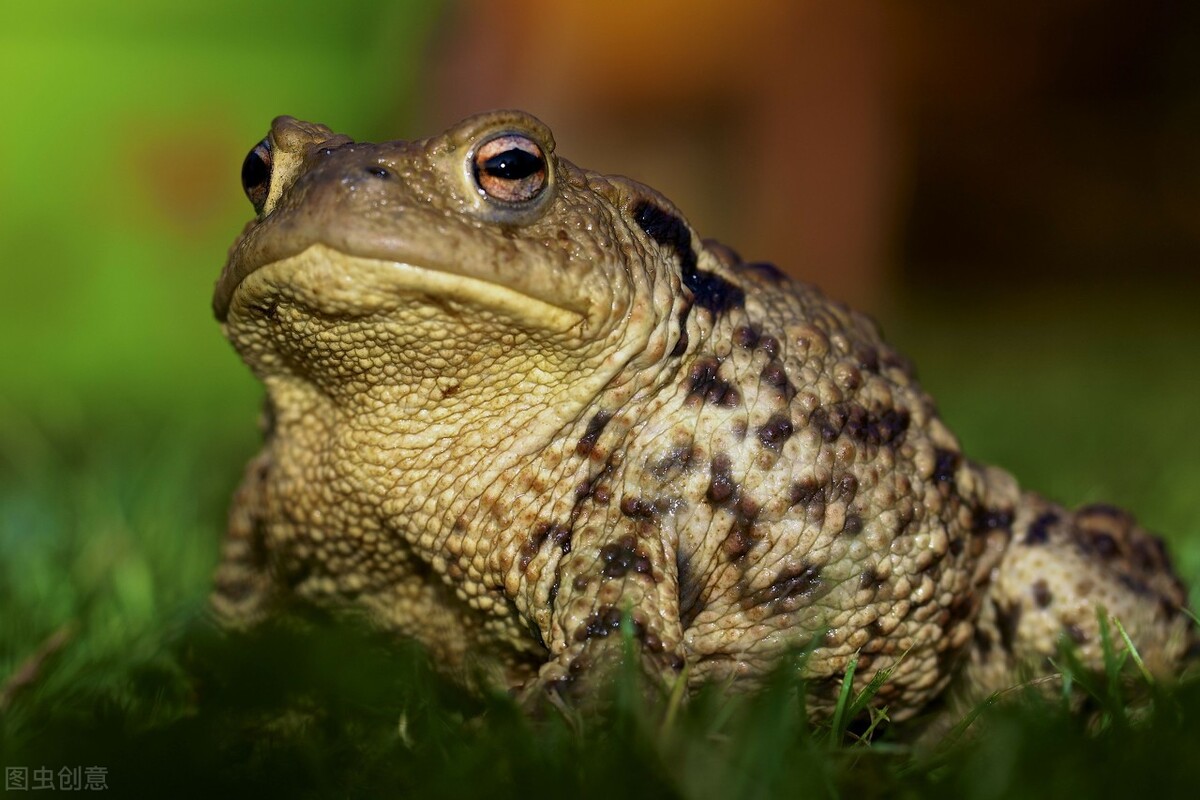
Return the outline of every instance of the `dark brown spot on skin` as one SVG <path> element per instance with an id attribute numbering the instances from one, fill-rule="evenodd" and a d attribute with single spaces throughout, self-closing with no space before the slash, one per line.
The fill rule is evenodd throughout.
<path id="1" fill-rule="evenodd" d="M 732 337 L 733 343 L 737 346 L 744 349 L 751 349 L 755 347 L 759 340 L 759 332 L 752 327 L 748 326 L 740 326 L 734 330 Z"/>
<path id="2" fill-rule="evenodd" d="M 771 584 L 744 597 L 741 604 L 745 608 L 762 605 L 773 604 L 788 600 L 800 600 L 811 601 L 823 584 L 820 566 L 805 563 L 798 567 L 782 571 Z"/>
<path id="3" fill-rule="evenodd" d="M 877 589 L 884 584 L 878 575 L 875 564 L 866 568 L 860 576 L 859 587 L 860 590 Z"/>
<path id="4" fill-rule="evenodd" d="M 1037 606 L 1044 609 L 1050 605 L 1053 601 L 1053 595 L 1044 579 L 1039 579 L 1032 584 L 1031 589 L 1034 600 Z"/>
<path id="5" fill-rule="evenodd" d="M 690 231 L 682 220 L 647 198 L 636 203 L 631 210 L 632 217 L 642 230 L 659 245 L 670 248 L 678 261 L 683 284 L 692 292 L 695 304 L 710 311 L 715 315 L 744 304 L 744 294 L 742 290 L 719 275 L 697 269 L 698 257 L 693 245 Z"/>
<path id="6" fill-rule="evenodd" d="M 631 496 L 624 496 L 620 503 L 620 510 L 625 516 L 636 519 L 653 520 L 656 515 L 655 510 L 653 505 L 639 498 Z"/>
<path id="7" fill-rule="evenodd" d="M 760 506 L 756 501 L 749 497 L 744 496 L 739 493 L 735 508 L 736 513 L 747 517 L 754 520 L 760 512 Z"/>
<path id="8" fill-rule="evenodd" d="M 758 347 L 771 359 L 776 358 L 780 351 L 780 343 L 778 339 L 773 336 L 768 335 L 761 337 L 758 343 Z"/>
<path id="9" fill-rule="evenodd" d="M 520 570 L 525 570 L 547 540 L 559 548 L 564 555 L 570 552 L 572 543 L 572 529 L 566 525 L 558 523 L 543 523 L 538 524 L 534 529 L 529 538 L 522 547 L 519 562 Z"/>
<path id="10" fill-rule="evenodd" d="M 961 460 L 961 454 L 940 448 L 935 450 L 935 465 L 932 478 L 939 483 L 952 484 L 956 472 Z"/>
<path id="11" fill-rule="evenodd" d="M 1128 573 L 1122 572 L 1117 577 L 1119 582 L 1133 593 L 1141 597 L 1153 597 L 1155 594 L 1148 584 L 1142 580 Z"/>
<path id="12" fill-rule="evenodd" d="M 1173 620 L 1181 614 L 1179 604 L 1169 597 L 1161 595 L 1158 599 L 1157 615 L 1161 618 L 1169 620 Z M 1192 629 L 1195 627 L 1195 623 L 1189 619 L 1187 628 Z M 1200 653 L 1200 644 L 1194 646 Z M 1185 588 L 1180 583 L 1179 589 L 1183 590 Z"/>
<path id="13" fill-rule="evenodd" d="M 734 308 L 739 308 L 744 305 L 745 297 L 743 290 L 718 274 L 697 269 L 690 273 L 684 271 L 683 282 L 693 292 L 695 304 L 710 311 L 716 316 Z"/>
<path id="14" fill-rule="evenodd" d="M 743 440 L 747 434 L 748 424 L 745 419 L 739 419 L 734 422 L 731 427 L 731 430 L 739 440 Z"/>
<path id="15" fill-rule="evenodd" d="M 1029 525 L 1024 538 L 1023 543 L 1027 545 L 1039 545 L 1044 544 L 1048 541 L 1049 533 L 1049 528 L 1054 525 L 1059 521 L 1059 516 L 1054 512 L 1047 511 L 1040 515 Z"/>
<path id="16" fill-rule="evenodd" d="M 834 406 L 829 408 L 821 407 L 814 410 L 810 416 L 809 423 L 818 431 L 825 442 L 832 442 L 839 437 L 846 421 L 846 415 L 843 409 Z"/>
<path id="17" fill-rule="evenodd" d="M 734 408 L 741 403 L 741 394 L 729 381 L 719 377 L 720 360 L 710 355 L 696 359 L 689 372 L 686 384 L 688 391 L 687 400 L 694 402 L 703 402 L 725 408 Z"/>
<path id="18" fill-rule="evenodd" d="M 811 413 L 808 423 L 818 431 L 824 441 L 832 442 L 844 431 L 858 444 L 895 446 L 902 440 L 910 424 L 911 416 L 907 410 L 891 408 L 873 412 L 858 403 L 844 402 L 818 408 Z"/>
<path id="19" fill-rule="evenodd" d="M 796 387 L 789 381 L 784 366 L 776 361 L 772 361 L 765 365 L 760 374 L 760 381 L 780 392 L 785 401 L 790 402 L 796 393 Z"/>
<path id="20" fill-rule="evenodd" d="M 268 319 L 275 319 L 277 315 L 277 303 L 272 302 L 268 304 L 254 304 L 250 305 L 250 308 L 257 313 Z"/>
<path id="21" fill-rule="evenodd" d="M 855 499 L 858 489 L 858 480 L 853 474 L 845 473 L 832 484 L 830 500 L 847 504 L 851 503 Z"/>
<path id="22" fill-rule="evenodd" d="M 1115 537 L 1105 532 L 1085 530 L 1081 532 L 1083 535 L 1081 543 L 1085 551 L 1095 555 L 1104 560 L 1110 560 L 1121 553 Z"/>
<path id="23" fill-rule="evenodd" d="M 678 357 L 686 353 L 689 342 L 689 336 L 687 330 L 687 323 L 691 308 L 691 304 L 687 304 L 681 310 L 678 317 L 679 337 L 670 354 L 673 357 Z"/>
<path id="24" fill-rule="evenodd" d="M 598 499 L 597 496 L 602 490 L 605 494 L 605 498 L 599 502 L 607 503 L 607 489 L 599 483 L 604 476 L 603 474 L 583 481 L 577 486 L 575 493 L 576 507 L 583 501 L 590 499 Z"/>
<path id="25" fill-rule="evenodd" d="M 1022 615 L 1022 607 L 1020 603 L 1015 603 L 1008 605 L 996 604 L 997 627 L 1001 640 L 1001 645 L 1006 652 L 1012 654 L 1016 634 Z"/>
<path id="26" fill-rule="evenodd" d="M 999 529 L 1007 529 L 1011 527 L 1013 516 L 1012 510 L 977 508 L 973 517 L 972 532 L 979 533 Z"/>
<path id="27" fill-rule="evenodd" d="M 586 590 L 590 582 L 588 577 L 584 575 L 578 575 L 573 579 L 572 584 L 573 588 L 578 591 Z"/>
<path id="28" fill-rule="evenodd" d="M 733 524 L 722 545 L 724 551 L 731 561 L 737 561 L 743 558 L 757 541 L 754 528 L 754 520 L 757 515 L 757 510 L 752 516 L 739 511 L 735 513 Z"/>
<path id="29" fill-rule="evenodd" d="M 979 596 L 973 593 L 961 593 L 954 598 L 947 609 L 949 613 L 945 625 L 962 622 L 973 617 L 978 609 L 980 602 Z"/>
<path id="30" fill-rule="evenodd" d="M 879 355 L 877 349 L 868 347 L 858 351 L 856 356 L 859 368 L 870 373 L 878 373 L 879 369 Z"/>
<path id="31" fill-rule="evenodd" d="M 1132 539 L 1132 559 L 1136 567 L 1146 572 L 1170 571 L 1166 562 L 1162 543 L 1149 536 L 1139 536 Z"/>
<path id="32" fill-rule="evenodd" d="M 737 485 L 733 480 L 730 473 L 731 465 L 729 457 L 724 454 L 719 454 L 713 457 L 710 469 L 710 482 L 705 498 L 714 505 L 720 505 L 731 499 L 738 489 Z"/>
<path id="33" fill-rule="evenodd" d="M 589 421 L 584 434 L 576 445 L 576 453 L 580 455 L 587 455 L 591 453 L 605 427 L 612 417 L 611 412 L 603 411 L 598 411 Z"/>
<path id="34" fill-rule="evenodd" d="M 758 439 L 764 447 L 778 452 L 793 432 L 793 426 L 791 421 L 786 415 L 776 413 L 772 415 L 757 431 Z"/>
<path id="35" fill-rule="evenodd" d="M 596 638 L 605 638 L 620 631 L 622 619 L 622 615 L 614 606 L 606 605 L 589 615 L 586 625 L 575 632 L 575 640 L 580 642 Z M 668 653 L 665 644 L 659 635 L 634 615 L 628 620 L 634 640 L 640 643 L 644 651 L 663 657 L 666 666 L 679 671 L 684 665 L 683 659 L 676 653 Z"/>
<path id="36" fill-rule="evenodd" d="M 854 535 L 860 533 L 863 527 L 863 523 L 860 517 L 856 514 L 848 514 L 845 519 L 842 532 L 850 535 Z"/>
<path id="37" fill-rule="evenodd" d="M 525 571 L 536 554 L 545 538 L 545 531 L 549 527 L 544 523 L 536 529 L 531 537 L 522 545 L 521 554 L 518 561 L 519 567 L 522 571 Z"/>
<path id="38" fill-rule="evenodd" d="M 619 630 L 622 616 L 620 611 L 613 605 L 605 605 L 598 610 L 590 614 L 586 621 L 584 626 L 578 629 L 575 634 L 575 640 L 580 641 L 595 638 L 604 638 L 614 632 Z"/>
<path id="39" fill-rule="evenodd" d="M 632 536 L 624 536 L 617 542 L 604 545 L 601 549 L 599 555 L 603 564 L 602 573 L 605 577 L 612 578 L 623 577 L 631 570 L 638 574 L 651 575 L 651 562 L 643 550 L 637 546 L 636 541 Z"/>
<path id="40" fill-rule="evenodd" d="M 677 580 L 678 586 L 680 615 L 682 628 L 686 630 L 704 608 L 701 597 L 702 586 L 692 573 L 690 558 L 683 551 L 677 551 L 676 556 Z"/>
<path id="41" fill-rule="evenodd" d="M 976 628 L 974 635 L 974 640 L 977 650 L 985 660 L 992 650 L 993 642 L 989 633 L 982 629 Z"/>
<path id="42" fill-rule="evenodd" d="M 690 368 L 686 384 L 689 394 L 703 397 L 707 389 L 717 378 L 717 372 L 721 362 L 714 356 L 702 356 L 697 358 Z"/>
<path id="43" fill-rule="evenodd" d="M 665 483 L 677 477 L 682 473 L 690 470 L 695 453 L 691 446 L 679 446 L 674 448 L 665 456 L 651 466 L 651 475 L 661 483 Z"/>
<path id="44" fill-rule="evenodd" d="M 910 423 L 910 413 L 906 410 L 891 408 L 875 413 L 871 413 L 859 405 L 854 405 L 856 412 L 851 415 L 846 428 L 848 435 L 857 442 L 873 445 L 890 445 L 899 441 L 906 432 Z M 857 409 L 862 409 L 862 413 L 857 413 Z"/>
<path id="45" fill-rule="evenodd" d="M 810 477 L 792 484 L 789 490 L 789 497 L 790 505 L 794 506 L 802 504 L 807 505 L 813 501 L 823 490 L 823 486 L 815 479 Z"/>
<path id="46" fill-rule="evenodd" d="M 564 556 L 570 552 L 572 545 L 572 530 L 564 525 L 554 525 L 547 538 L 560 549 L 561 552 Z"/>

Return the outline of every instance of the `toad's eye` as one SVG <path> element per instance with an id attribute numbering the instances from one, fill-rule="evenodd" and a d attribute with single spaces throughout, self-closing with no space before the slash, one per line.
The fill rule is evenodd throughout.
<path id="1" fill-rule="evenodd" d="M 256 145 L 248 154 L 243 163 L 241 173 L 242 186 L 246 195 L 255 208 L 256 212 L 261 214 L 269 193 L 273 159 L 269 137 Z"/>
<path id="2" fill-rule="evenodd" d="M 543 192 L 547 184 L 547 168 L 545 156 L 540 146 L 529 137 L 519 134 L 504 134 L 485 142 L 474 153 L 474 179 L 480 191 L 490 198 L 504 202 L 518 204 L 533 200 Z"/>

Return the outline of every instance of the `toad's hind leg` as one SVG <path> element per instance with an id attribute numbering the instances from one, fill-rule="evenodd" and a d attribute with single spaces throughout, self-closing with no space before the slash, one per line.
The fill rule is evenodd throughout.
<path id="1" fill-rule="evenodd" d="M 1022 494 L 1012 525 L 1013 536 L 991 581 L 981 609 L 970 659 L 959 680 L 955 698 L 969 707 L 993 692 L 1054 671 L 1047 661 L 1057 655 L 1061 639 L 1072 641 L 1081 664 L 1089 670 L 1104 670 L 1104 656 L 1097 608 L 1109 618 L 1119 620 L 1151 673 L 1164 676 L 1176 674 L 1197 643 L 1194 625 L 1181 610 L 1186 602 L 1186 591 L 1172 570 L 1161 541 L 1139 528 L 1129 513 L 1107 505 L 1088 505 L 1071 512 L 1030 493 Z M 1113 647 L 1123 649 L 1120 636 L 1110 622 Z"/>

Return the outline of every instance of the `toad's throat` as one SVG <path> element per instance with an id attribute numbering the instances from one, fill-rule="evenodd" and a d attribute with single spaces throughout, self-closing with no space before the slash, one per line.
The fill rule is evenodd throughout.
<path id="1" fill-rule="evenodd" d="M 319 313 L 340 316 L 362 316 L 395 307 L 399 298 L 423 297 L 433 301 L 432 305 L 459 304 L 470 308 L 501 315 L 530 328 L 554 331 L 567 331 L 581 324 L 585 318 L 579 312 L 553 304 L 504 285 L 451 270 L 399 261 L 348 255 L 322 244 L 314 244 L 300 253 L 253 269 L 223 298 L 219 286 L 216 306 L 220 315 L 222 305 L 229 316 L 259 306 L 261 298 L 281 294 Z"/>

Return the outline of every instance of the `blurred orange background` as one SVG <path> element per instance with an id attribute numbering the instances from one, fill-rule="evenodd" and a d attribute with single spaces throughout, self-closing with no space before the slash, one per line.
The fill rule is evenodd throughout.
<path id="1" fill-rule="evenodd" d="M 448 7 L 435 36 L 424 116 L 437 127 L 481 108 L 511 106 L 531 109 L 549 119 L 567 156 L 601 171 L 629 173 L 673 196 L 702 232 L 734 244 L 750 259 L 767 259 L 857 305 L 879 309 L 896 283 L 946 282 L 992 288 L 1032 280 L 1193 280 L 1200 258 L 1200 55 L 1196 12 L 1183 4 L 1108 2 L 998 3 L 743 0 L 735 9 L 718 1 L 608 2 L 599 14 L 592 5 L 529 0 L 501 4 L 467 0 Z"/>

